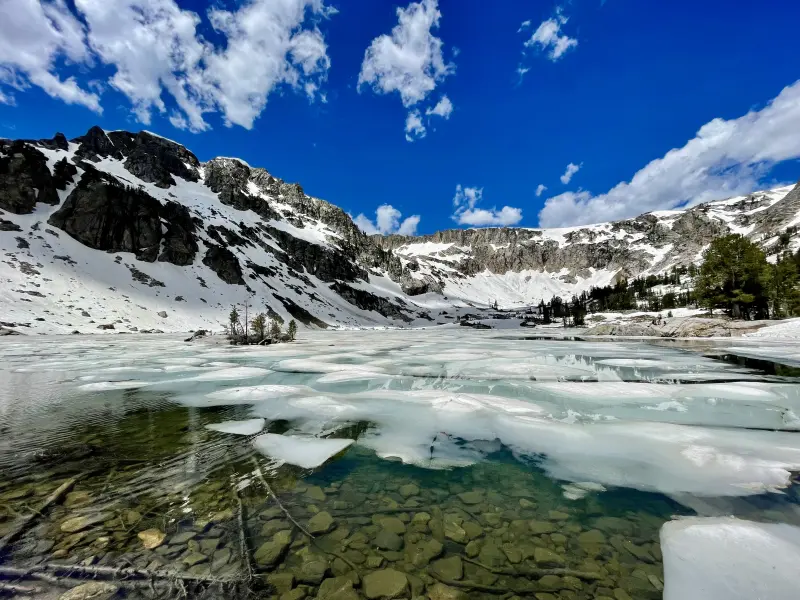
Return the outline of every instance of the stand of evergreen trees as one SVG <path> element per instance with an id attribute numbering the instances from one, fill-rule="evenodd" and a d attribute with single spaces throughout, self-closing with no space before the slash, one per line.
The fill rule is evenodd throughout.
<path id="1" fill-rule="evenodd" d="M 784 249 L 774 264 L 769 262 L 761 248 L 743 236 L 734 234 L 715 240 L 706 251 L 700 268 L 694 265 L 674 267 L 667 273 L 619 281 L 613 285 L 592 288 L 587 292 L 564 299 L 555 296 L 548 302 L 540 301 L 538 315 L 532 321 L 547 324 L 560 321 L 566 326 L 583 326 L 587 313 L 633 310 L 656 312 L 682 307 L 704 307 L 712 313 L 716 310 L 740 319 L 761 319 L 800 316 L 800 251 L 793 253 Z M 779 247 L 788 248 L 788 240 L 779 238 Z M 661 292 L 666 285 L 671 291 Z"/>
<path id="2" fill-rule="evenodd" d="M 261 345 L 282 342 L 295 341 L 298 326 L 294 320 L 290 320 L 286 333 L 282 329 L 282 322 L 275 318 L 269 319 L 266 313 L 262 312 L 255 315 L 252 319 L 248 321 L 248 313 L 249 305 L 245 304 L 245 317 L 243 323 L 237 306 L 233 305 L 230 312 L 227 328 L 227 334 L 232 344 L 256 344 Z"/>

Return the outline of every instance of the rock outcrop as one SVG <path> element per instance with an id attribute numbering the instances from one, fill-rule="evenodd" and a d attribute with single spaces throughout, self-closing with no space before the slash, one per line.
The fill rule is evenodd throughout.
<path id="1" fill-rule="evenodd" d="M 114 252 L 131 252 L 140 260 L 148 262 L 159 260 L 181 265 L 191 264 L 198 249 L 194 233 L 195 225 L 186 207 L 175 202 L 168 202 L 164 205 L 143 191 L 125 186 L 102 172 L 90 168 L 86 170 L 77 185 L 58 210 L 51 215 L 47 223 L 60 229 L 90 248 Z"/>
<path id="2" fill-rule="evenodd" d="M 48 167 L 45 155 L 33 146 L 22 141 L 7 142 L 0 139 L 0 208 L 16 214 L 27 214 L 32 212 L 37 202 L 56 206 L 60 200 L 57 192 L 58 184 L 62 179 L 56 180 Z"/>

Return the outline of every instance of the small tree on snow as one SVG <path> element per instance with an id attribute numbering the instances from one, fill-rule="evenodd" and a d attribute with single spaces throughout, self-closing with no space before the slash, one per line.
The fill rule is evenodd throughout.
<path id="1" fill-rule="evenodd" d="M 288 334 L 291 340 L 294 341 L 296 336 L 297 329 L 297 325 L 295 321 L 293 319 L 289 321 L 288 328 Z"/>
<path id="2" fill-rule="evenodd" d="M 235 305 L 231 307 L 231 311 L 229 314 L 230 334 L 236 336 L 238 333 L 240 323 L 239 321 L 240 317 L 239 313 Z"/>
<path id="3" fill-rule="evenodd" d="M 259 341 L 263 339 L 265 335 L 267 325 L 267 321 L 265 313 L 260 313 L 252 320 L 251 325 L 253 330 Z"/>
<path id="4" fill-rule="evenodd" d="M 276 320 L 272 320 L 270 327 L 270 336 L 274 338 L 279 338 L 282 332 L 280 324 Z"/>

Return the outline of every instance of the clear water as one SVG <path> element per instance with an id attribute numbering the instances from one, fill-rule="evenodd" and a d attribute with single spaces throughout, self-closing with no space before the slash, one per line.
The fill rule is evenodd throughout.
<path id="1" fill-rule="evenodd" d="M 0 340 L 0 535 L 4 535 L 63 483 L 78 478 L 68 493 L 46 509 L 0 557 L 1 564 L 66 573 L 60 584 L 38 581 L 35 596 L 54 597 L 89 574 L 114 582 L 130 597 L 380 597 L 445 597 L 661 598 L 664 581 L 659 535 L 661 524 L 679 515 L 734 515 L 754 520 L 800 525 L 795 474 L 800 467 L 800 390 L 793 367 L 775 364 L 776 346 L 708 343 L 665 344 L 531 339 L 503 332 L 437 330 L 309 333 L 296 343 L 262 348 L 226 346 L 220 337 L 189 344 L 166 336 L 17 338 Z M 316 438 L 355 439 L 353 444 L 317 468 L 303 468 Z M 258 437 L 270 433 L 296 437 L 300 446 L 278 457 L 256 451 Z M 206 426 L 263 418 L 263 431 L 249 435 L 219 432 Z M 95 567 L 139 568 L 154 577 L 102 571 Z M 286 515 L 315 534 L 312 541 Z"/>

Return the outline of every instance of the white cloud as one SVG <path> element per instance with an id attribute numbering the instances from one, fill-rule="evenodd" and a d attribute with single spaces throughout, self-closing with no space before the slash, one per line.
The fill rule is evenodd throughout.
<path id="1" fill-rule="evenodd" d="M 429 108 L 425 111 L 427 116 L 439 116 L 447 120 L 453 112 L 453 104 L 446 95 L 443 95 L 437 104 L 433 108 Z"/>
<path id="2" fill-rule="evenodd" d="M 526 20 L 521 23 L 519 30 L 518 28 L 518 32 L 521 32 L 530 28 L 531 24 L 531 20 Z"/>
<path id="3" fill-rule="evenodd" d="M 405 137 L 407 141 L 411 142 L 425 137 L 427 132 L 420 113 L 419 110 L 411 110 L 407 115 L 405 127 Z"/>
<path id="4" fill-rule="evenodd" d="M 212 25 L 229 39 L 225 50 L 215 50 L 207 60 L 207 77 L 213 87 L 217 100 L 228 122 L 250 129 L 255 119 L 265 108 L 269 94 L 281 84 L 288 84 L 294 89 L 304 91 L 311 100 L 315 98 L 321 85 L 326 79 L 330 63 L 323 35 L 317 27 L 304 28 L 307 12 L 317 16 L 327 16 L 333 13 L 319 0 L 256 0 L 233 12 L 213 8 L 208 14 Z"/>
<path id="5" fill-rule="evenodd" d="M 456 192 L 453 200 L 454 210 L 452 219 L 461 225 L 482 226 L 509 226 L 517 224 L 522 218 L 522 209 L 506 206 L 502 207 L 499 211 L 495 208 L 489 209 L 475 208 L 483 200 L 483 188 L 463 187 L 459 184 L 456 188 Z"/>
<path id="6" fill-rule="evenodd" d="M 563 15 L 561 9 L 557 9 L 555 17 L 546 20 L 542 22 L 530 38 L 525 42 L 525 46 L 529 47 L 538 45 L 542 51 L 546 51 L 551 61 L 555 62 L 565 53 L 570 49 L 578 46 L 578 40 L 561 34 L 561 26 L 568 22 L 568 18 Z"/>
<path id="7" fill-rule="evenodd" d="M 75 8 L 85 24 L 69 11 L 64 0 L 0 0 L 0 83 L 20 89 L 32 83 L 55 97 L 99 111 L 99 95 L 82 90 L 73 79 L 60 80 L 55 71 L 58 58 L 87 67 L 99 62 L 114 68 L 109 84 L 128 98 L 139 121 L 149 125 L 153 112 L 166 113 L 165 93 L 173 98 L 179 109 L 168 117 L 174 126 L 199 131 L 209 128 L 203 114 L 220 111 L 226 123 L 250 128 L 266 105 L 268 96 L 282 84 L 306 94 L 312 100 L 325 98 L 319 91 L 330 66 L 324 37 L 314 22 L 335 13 L 320 0 L 251 0 L 233 12 L 211 7 L 207 19 L 222 38 L 216 47 L 197 33 L 202 18 L 192 11 L 181 9 L 174 0 L 75 0 Z"/>
<path id="8" fill-rule="evenodd" d="M 582 165 L 577 165 L 573 163 L 569 163 L 566 168 L 565 172 L 560 178 L 561 182 L 566 185 L 570 182 L 574 174 L 576 174 L 580 169 Z"/>
<path id="9" fill-rule="evenodd" d="M 442 41 L 430 31 L 438 26 L 441 16 L 436 0 L 422 0 L 397 9 L 398 23 L 392 30 L 391 35 L 382 35 L 374 39 L 366 51 L 359 76 L 358 86 L 370 85 L 376 93 L 387 94 L 398 91 L 405 107 L 410 107 L 425 99 L 438 83 L 454 71 L 454 65 L 445 63 L 442 52 Z"/>
<path id="10" fill-rule="evenodd" d="M 374 222 L 362 213 L 355 217 L 354 222 L 361 230 L 370 235 L 379 233 L 385 235 L 389 234 L 414 235 L 421 218 L 419 215 L 413 215 L 401 221 L 402 213 L 390 205 L 385 204 L 378 207 L 376 211 L 376 218 Z"/>
<path id="11" fill-rule="evenodd" d="M 455 65 L 444 61 L 442 40 L 433 34 L 432 30 L 438 27 L 441 16 L 436 0 L 423 0 L 411 3 L 405 8 L 397 8 L 398 23 L 392 30 L 391 35 L 385 34 L 373 39 L 365 53 L 358 79 L 359 92 L 367 85 L 377 94 L 398 93 L 405 108 L 410 108 L 425 100 L 438 84 L 455 71 Z M 410 111 L 406 120 L 406 139 L 411 141 L 424 135 L 424 126 L 418 111 Z M 436 115 L 448 118 L 453 107 L 449 99 L 444 95 L 435 106 L 424 111 L 427 116 Z M 423 134 L 416 136 L 408 134 L 410 124 Z"/>
<path id="12" fill-rule="evenodd" d="M 540 226 L 562 226 L 600 222 L 631 217 L 649 211 L 676 208 L 687 203 L 694 204 L 751 192 L 759 187 L 759 182 L 773 166 L 783 161 L 800 158 L 800 80 L 782 90 L 780 94 L 761 109 L 732 120 L 716 118 L 702 126 L 694 137 L 682 147 L 670 150 L 664 157 L 654 160 L 636 173 L 629 182 L 621 182 L 605 194 L 595 196 L 588 192 L 568 192 L 548 199 L 539 216 Z"/>
<path id="13" fill-rule="evenodd" d="M 547 186 L 543 184 L 539 184 L 536 189 L 535 193 L 537 197 L 540 197 L 543 193 L 543 192 L 547 190 Z"/>
<path id="14" fill-rule="evenodd" d="M 416 234 L 416 230 L 421 218 L 419 215 L 413 215 L 403 220 L 396 232 L 400 235 L 412 236 Z"/>
<path id="15" fill-rule="evenodd" d="M 102 112 L 97 95 L 81 88 L 72 77 L 61 79 L 56 73 L 56 61 L 63 58 L 66 63 L 88 65 L 92 63 L 91 56 L 85 44 L 84 27 L 69 10 L 64 0 L 54 0 L 43 2 L 36 0 L 0 0 L 0 83 L 18 90 L 23 90 L 31 85 L 39 87 L 48 94 L 70 104 L 80 104 L 96 112 Z M 2 93 L 7 103 L 13 102 L 13 97 L 7 91 Z"/>

